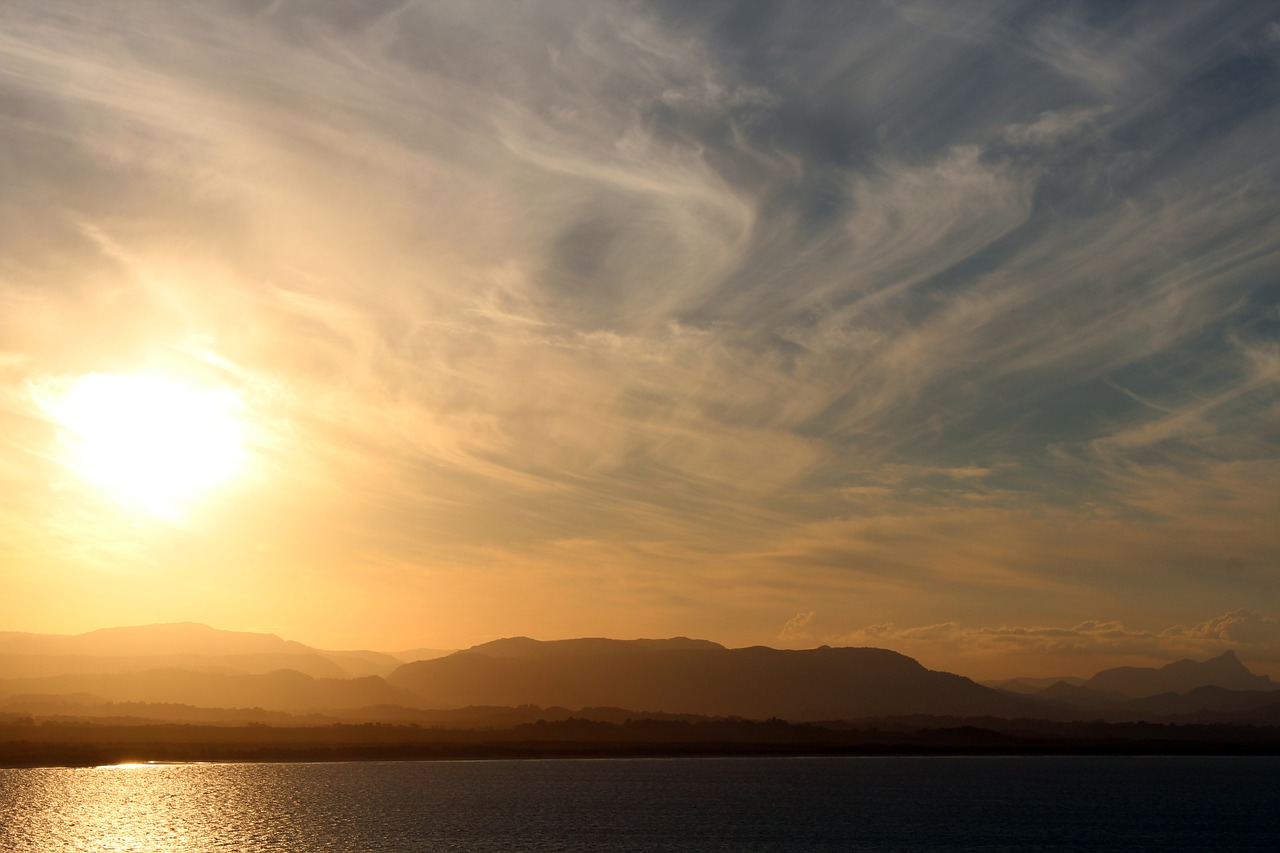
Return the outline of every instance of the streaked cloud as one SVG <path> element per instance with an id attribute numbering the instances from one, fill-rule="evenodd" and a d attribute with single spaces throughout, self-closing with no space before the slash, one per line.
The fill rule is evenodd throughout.
<path id="1" fill-rule="evenodd" d="M 1275 671 L 1280 659 L 1276 652 L 1280 637 L 1280 620 L 1249 608 L 1241 608 L 1190 626 L 1176 625 L 1157 630 L 1133 630 L 1118 621 L 1088 620 L 1070 627 L 1033 626 L 965 627 L 955 621 L 916 627 L 899 627 L 891 623 L 867 626 L 833 640 L 837 643 L 907 648 L 970 665 L 976 658 L 994 662 L 1013 655 L 1052 661 L 1065 669 L 1062 675 L 1091 675 L 1090 667 L 1112 657 L 1137 662 L 1168 661 L 1185 657 L 1203 659 L 1233 650 L 1260 670 Z"/>

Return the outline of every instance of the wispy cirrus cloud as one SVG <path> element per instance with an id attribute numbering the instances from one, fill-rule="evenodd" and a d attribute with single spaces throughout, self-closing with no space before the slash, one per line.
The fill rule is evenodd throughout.
<path id="1" fill-rule="evenodd" d="M 256 451 L 265 475 L 236 493 L 245 508 L 217 552 L 284 588 L 290 562 L 315 566 L 334 600 L 374 576 L 381 601 L 395 597 L 397 575 L 424 606 L 507 633 L 568 634 L 592 601 L 589 583 L 519 624 L 497 623 L 494 597 L 466 587 L 465 566 L 525 590 L 570 558 L 642 597 L 654 623 L 684 633 L 739 632 L 741 642 L 774 636 L 779 612 L 821 612 L 834 595 L 862 622 L 948 620 L 957 608 L 984 620 L 1076 624 L 1101 592 L 1152 590 L 1153 618 L 1171 625 L 1207 603 L 1227 613 L 1266 589 L 1274 559 L 1277 292 L 1280 64 L 1273 11 L 1252 3 L 779 5 L 557 2 L 525 8 L 493 3 L 85 2 L 9 3 L 0 19 L 0 335 L 5 433 L 3 519 L 14 554 L 72 577 L 90 563 L 82 543 L 112 537 L 86 496 L 73 533 L 32 534 L 78 491 L 38 455 L 49 434 L 30 398 L 30 385 L 91 371 L 169 368 L 236 387 L 258 414 Z M 125 548 L 148 565 L 176 557 L 179 544 Z M 430 601 L 433 580 L 474 609 Z M 22 568 L 0 578 L 44 600 Z M 1241 580 L 1209 569 L 1233 558 L 1249 567 Z M 460 644 L 414 634 L 390 645 Z"/>

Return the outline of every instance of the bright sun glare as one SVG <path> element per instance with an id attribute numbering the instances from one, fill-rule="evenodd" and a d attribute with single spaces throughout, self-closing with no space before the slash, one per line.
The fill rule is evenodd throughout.
<path id="1" fill-rule="evenodd" d="M 62 439 L 69 453 L 68 464 L 123 505 L 138 507 L 158 517 L 175 518 L 191 500 L 236 477 L 244 463 L 242 404 L 230 390 L 199 388 L 155 375 L 88 374 L 75 381 L 65 393 L 42 404 L 63 429 Z"/>

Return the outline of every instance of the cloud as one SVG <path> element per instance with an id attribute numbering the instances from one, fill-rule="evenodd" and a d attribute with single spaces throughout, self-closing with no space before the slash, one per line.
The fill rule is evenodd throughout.
<path id="1" fill-rule="evenodd" d="M 784 642 L 792 642 L 810 639 L 808 628 L 813 621 L 815 614 L 814 610 L 796 614 L 787 621 L 779 633 L 778 638 Z"/>
<path id="2" fill-rule="evenodd" d="M 1229 644 L 1240 647 L 1269 649 L 1273 654 L 1280 646 L 1280 621 L 1256 611 L 1242 608 L 1208 620 L 1185 630 L 1172 629 L 1177 636 L 1184 636 L 1192 639 Z"/>
<path id="3" fill-rule="evenodd" d="M 922 649 L 954 646 L 957 653 L 999 655 L 1012 653 L 1050 656 L 1138 656 L 1168 660 L 1183 657 L 1203 658 L 1234 649 L 1246 657 L 1270 663 L 1280 662 L 1280 620 L 1256 610 L 1241 608 L 1189 627 L 1177 625 L 1157 631 L 1128 629 L 1121 621 L 1088 620 L 1070 627 L 965 627 L 955 621 L 920 627 L 899 627 L 889 623 L 864 627 L 839 638 L 841 643 Z"/>
<path id="4" fill-rule="evenodd" d="M 1085 108 L 1045 112 L 1036 117 L 1034 122 L 1008 125 L 1003 133 L 1008 141 L 1018 145 L 1042 145 L 1059 144 L 1092 128 L 1098 120 L 1105 115 L 1106 110 L 1102 108 Z"/>

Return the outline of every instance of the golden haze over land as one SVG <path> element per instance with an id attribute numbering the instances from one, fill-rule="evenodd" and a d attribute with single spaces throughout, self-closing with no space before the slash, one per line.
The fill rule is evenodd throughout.
<path id="1" fill-rule="evenodd" d="M 884 646 L 973 677 L 1070 674 L 1235 651 L 1257 671 L 1280 674 L 1280 231 L 1280 12 L 1266 3 L 1076 5 L 584 3 L 15 0 L 0 15 L 0 629 L 49 633 L 182 620 L 280 634 L 326 648 L 460 648 L 501 636 L 694 636 L 731 644 Z"/>

